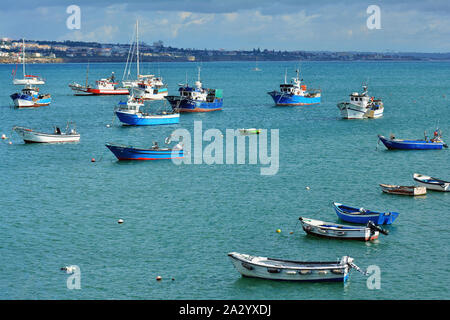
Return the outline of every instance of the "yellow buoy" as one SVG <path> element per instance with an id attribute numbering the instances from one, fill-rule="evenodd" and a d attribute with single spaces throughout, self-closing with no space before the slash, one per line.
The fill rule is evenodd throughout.
<path id="1" fill-rule="evenodd" d="M 276 231 L 277 233 L 281 233 L 281 229 L 277 229 Z"/>

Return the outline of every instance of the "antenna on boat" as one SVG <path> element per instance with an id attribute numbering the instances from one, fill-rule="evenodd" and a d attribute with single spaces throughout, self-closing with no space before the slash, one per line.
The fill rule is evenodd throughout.
<path id="1" fill-rule="evenodd" d="M 285 68 L 285 75 L 284 80 L 284 84 L 287 84 L 287 68 Z"/>

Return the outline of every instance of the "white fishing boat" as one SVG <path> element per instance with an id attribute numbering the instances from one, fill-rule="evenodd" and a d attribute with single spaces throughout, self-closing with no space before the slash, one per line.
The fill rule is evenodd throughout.
<path id="1" fill-rule="evenodd" d="M 414 173 L 413 178 L 418 184 L 426 188 L 426 189 L 433 190 L 437 191 L 450 192 L 450 181 L 447 181 L 429 176 L 424 175 L 416 173 Z"/>
<path id="2" fill-rule="evenodd" d="M 342 118 L 347 119 L 357 119 L 374 118 L 378 118 L 382 117 L 384 110 L 383 103 L 381 99 L 377 99 L 368 95 L 368 86 L 363 84 L 363 92 L 361 93 L 355 92 L 350 95 L 350 101 L 338 103 L 337 107 L 338 107 L 341 113 Z"/>
<path id="3" fill-rule="evenodd" d="M 378 239 L 380 233 L 387 235 L 388 233 L 387 231 L 375 225 L 373 222 L 369 221 L 365 227 L 353 226 L 337 224 L 308 218 L 300 217 L 299 219 L 301 222 L 303 230 L 308 234 L 320 237 L 335 239 L 354 240 L 369 241 Z"/>
<path id="4" fill-rule="evenodd" d="M 14 76 L 13 80 L 13 84 L 18 85 L 36 85 L 45 84 L 45 80 L 38 76 L 32 75 L 27 75 L 25 69 L 25 45 L 24 40 L 23 38 L 22 58 L 23 78 L 21 79 L 15 78 L 16 73 L 17 69 L 17 64 L 16 66 L 16 70 L 13 70 L 13 76 Z"/>
<path id="5" fill-rule="evenodd" d="M 24 127 L 16 126 L 12 128 L 18 135 L 22 137 L 25 143 L 54 143 L 77 142 L 80 140 L 80 134 L 76 130 L 74 125 L 70 126 L 70 124 L 68 124 L 65 131 L 63 133 L 59 127 L 55 127 L 54 132 L 50 133 L 40 132 Z"/>
<path id="6" fill-rule="evenodd" d="M 302 281 L 326 281 L 345 282 L 348 278 L 350 269 L 353 268 L 360 270 L 353 262 L 353 258 L 346 256 L 342 257 L 339 261 L 319 262 L 309 262 L 285 260 L 254 256 L 235 252 L 228 253 L 228 255 L 236 269 L 242 276 L 275 280 Z"/>

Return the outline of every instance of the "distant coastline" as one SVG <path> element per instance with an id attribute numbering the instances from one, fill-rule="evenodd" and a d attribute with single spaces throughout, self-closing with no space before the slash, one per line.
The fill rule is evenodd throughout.
<path id="1" fill-rule="evenodd" d="M 216 50 L 176 48 L 164 45 L 162 41 L 158 41 L 150 45 L 140 41 L 140 61 L 145 62 L 199 62 L 222 61 L 250 61 L 255 63 L 265 61 L 450 61 L 450 53 L 367 52 L 343 51 L 287 51 L 262 49 L 244 50 L 230 50 L 220 49 Z M 130 48 L 130 44 L 105 44 L 92 42 L 25 40 L 25 50 L 27 63 L 102 63 L 115 62 L 119 63 L 126 62 Z M 0 64 L 14 64 L 21 61 L 22 49 L 22 40 L 15 40 L 7 38 L 0 38 Z"/>

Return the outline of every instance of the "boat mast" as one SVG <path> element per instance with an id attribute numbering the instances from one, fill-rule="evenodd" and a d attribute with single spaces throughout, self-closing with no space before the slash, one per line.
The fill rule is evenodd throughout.
<path id="1" fill-rule="evenodd" d="M 87 66 L 86 78 L 86 82 L 85 86 L 87 89 L 88 85 L 88 78 L 89 64 L 89 60 Z"/>
<path id="2" fill-rule="evenodd" d="M 140 71 L 139 68 L 139 46 L 138 29 L 138 19 L 136 22 L 136 39 L 137 45 L 136 43 L 137 47 L 137 77 L 139 78 Z"/>
<path id="3" fill-rule="evenodd" d="M 287 84 L 287 67 L 285 70 L 284 84 Z"/>
<path id="4" fill-rule="evenodd" d="M 24 37 L 23 39 L 23 59 L 22 57 L 23 65 L 23 76 L 25 80 L 25 74 L 26 76 L 25 69 L 25 48 Z"/>

